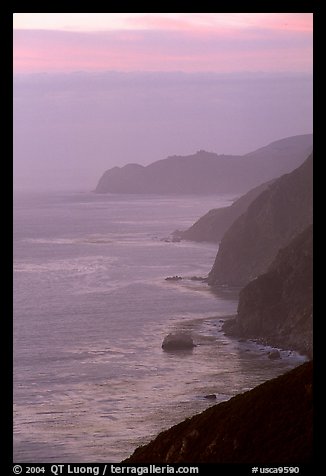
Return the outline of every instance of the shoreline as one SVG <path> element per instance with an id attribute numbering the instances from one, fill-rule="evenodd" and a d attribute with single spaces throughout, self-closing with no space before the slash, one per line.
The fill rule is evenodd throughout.
<path id="1" fill-rule="evenodd" d="M 236 314 L 222 324 L 222 330 L 227 337 L 233 338 L 239 341 L 243 340 L 247 341 L 251 341 L 257 343 L 257 345 L 269 346 L 277 349 L 281 351 L 296 352 L 309 360 L 313 360 L 313 353 L 311 349 L 299 345 L 291 346 L 285 343 L 284 339 L 278 336 L 267 336 L 263 337 L 254 335 L 245 335 L 241 333 L 238 327 L 236 320 Z"/>
<path id="2" fill-rule="evenodd" d="M 215 321 L 219 324 L 218 332 L 222 332 L 224 336 L 239 345 L 238 351 L 243 354 L 247 353 L 256 354 L 258 359 L 268 359 L 271 352 L 277 349 L 281 354 L 279 360 L 296 359 L 295 365 L 289 370 L 285 370 L 277 376 L 268 378 L 261 383 L 258 383 L 249 390 L 240 391 L 226 399 L 218 401 L 219 395 L 214 393 L 208 394 L 202 394 L 201 399 L 205 399 L 210 403 L 207 408 L 189 416 L 172 425 L 166 429 L 163 429 L 153 436 L 145 443 L 135 448 L 133 452 L 125 459 L 120 462 L 123 463 L 143 462 L 150 463 L 163 463 L 159 460 L 133 460 L 133 455 L 145 449 L 151 445 L 164 434 L 169 432 L 191 420 L 199 418 L 205 413 L 211 409 L 225 404 L 253 391 L 257 388 L 289 373 L 301 366 L 307 364 L 310 360 L 307 355 L 300 354 L 297 350 L 287 348 L 277 347 L 269 342 L 246 338 L 227 335 L 222 329 L 225 322 L 230 319 L 234 318 L 234 314 L 222 316 L 216 316 L 209 318 L 204 318 L 203 320 L 209 319 Z M 188 462 L 183 460 L 177 461 L 169 460 L 170 463 L 183 462 Z"/>
<path id="3" fill-rule="evenodd" d="M 277 377 L 266 381 L 250 390 L 233 397 L 229 400 L 215 405 L 200 413 L 177 424 L 162 432 L 148 444 L 138 447 L 123 463 L 230 463 L 271 464 L 295 464 L 310 463 L 312 459 L 312 393 L 313 361 L 308 361 Z"/>

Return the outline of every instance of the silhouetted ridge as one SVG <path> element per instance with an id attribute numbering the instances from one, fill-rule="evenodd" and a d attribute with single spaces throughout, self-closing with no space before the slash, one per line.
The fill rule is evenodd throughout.
<path id="1" fill-rule="evenodd" d="M 292 170 L 300 164 L 312 149 L 312 133 L 288 138 L 278 141 L 251 153 L 242 156 L 220 155 L 202 150 L 193 155 L 185 156 L 175 156 L 155 162 L 145 167 L 133 163 L 120 168 L 115 167 L 106 171 L 100 179 L 95 190 L 98 193 L 129 193 L 152 194 L 204 194 L 227 193 L 243 193 L 264 182 L 272 179 Z"/>

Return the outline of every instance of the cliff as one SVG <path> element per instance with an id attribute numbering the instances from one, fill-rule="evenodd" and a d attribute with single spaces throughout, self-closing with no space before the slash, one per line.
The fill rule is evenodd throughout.
<path id="1" fill-rule="evenodd" d="M 125 462 L 130 463 L 233 463 L 295 465 L 312 461 L 312 389 L 313 365 L 312 360 L 281 376 L 266 382 L 247 392 L 238 395 L 227 401 L 211 407 L 200 414 L 186 420 L 161 433 L 151 443 L 137 449 Z"/>
<path id="2" fill-rule="evenodd" d="M 311 224 L 313 219 L 313 185 L 312 181 L 313 163 L 312 153 L 303 164 L 292 172 L 284 175 L 277 179 L 250 204 L 246 212 L 239 217 L 231 226 L 223 237 L 212 269 L 208 277 L 209 284 L 214 285 L 225 284 L 235 286 L 243 286 L 261 274 L 265 273 L 276 255 L 279 249 L 285 246 L 298 234 Z"/>
<path id="3" fill-rule="evenodd" d="M 178 232 L 177 234 L 180 239 L 202 242 L 202 241 L 213 242 L 219 242 L 227 230 L 237 218 L 243 214 L 247 209 L 251 202 L 271 184 L 271 180 L 254 188 L 233 202 L 231 206 L 211 210 L 197 221 L 188 229 L 182 232 Z"/>
<path id="4" fill-rule="evenodd" d="M 312 134 L 307 134 L 288 138 L 277 141 L 253 152 L 242 156 L 220 155 L 204 151 L 199 151 L 195 154 L 187 156 L 175 156 L 157 161 L 147 166 L 143 166 L 135 164 L 129 164 L 123 167 L 115 167 L 106 171 L 100 179 L 95 190 L 96 193 L 129 193 L 152 194 L 203 194 L 228 193 L 243 193 L 264 182 L 272 179 L 292 170 L 299 165 L 312 150 Z"/>
<path id="5" fill-rule="evenodd" d="M 288 246 L 280 250 L 267 272 L 251 282 L 240 291 L 237 318 L 233 321 L 226 321 L 224 328 L 226 333 L 248 338 L 261 338 L 272 345 L 295 349 L 312 356 L 313 345 L 313 230 L 312 224 L 294 239 Z"/>

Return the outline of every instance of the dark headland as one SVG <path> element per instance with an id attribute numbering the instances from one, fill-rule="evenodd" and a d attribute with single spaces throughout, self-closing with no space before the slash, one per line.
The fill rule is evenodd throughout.
<path id="1" fill-rule="evenodd" d="M 313 157 L 311 153 L 308 158 L 297 168 L 290 173 L 285 174 L 276 180 L 254 199 L 244 213 L 236 219 L 223 236 L 221 240 L 215 262 L 209 276 L 209 284 L 214 285 L 224 285 L 243 286 L 267 270 L 279 250 L 285 246 L 313 222 Z"/>
<path id="2" fill-rule="evenodd" d="M 254 187 L 290 171 L 299 166 L 312 150 L 312 134 L 306 134 L 287 138 L 274 142 L 253 152 L 240 156 L 220 155 L 202 150 L 192 155 L 186 156 L 173 156 L 154 162 L 146 167 L 133 162 L 123 167 L 114 167 L 104 172 L 95 189 L 96 193 L 160 194 L 178 194 L 203 195 L 226 193 L 244 193 Z"/>
<path id="3" fill-rule="evenodd" d="M 227 320 L 222 329 L 229 335 L 254 339 L 264 341 L 271 345 L 296 350 L 312 358 L 313 350 L 313 228 L 311 224 L 290 242 L 285 248 L 281 249 L 266 272 L 246 285 L 240 292 L 237 314 L 235 320 Z"/>
<path id="4" fill-rule="evenodd" d="M 233 320 L 226 320 L 223 329 L 228 335 L 259 340 L 271 345 L 296 350 L 312 358 L 313 346 L 313 317 L 312 313 L 313 285 L 313 154 L 310 154 L 302 164 L 291 172 L 253 189 L 228 207 L 211 211 L 199 220 L 187 232 L 179 233 L 180 239 L 190 239 L 194 233 L 197 242 L 200 236 L 208 237 L 210 232 L 215 238 L 225 224 L 225 218 L 235 217 L 233 222 L 222 236 L 214 264 L 208 276 L 208 282 L 212 289 L 222 286 L 236 286 L 241 288 L 237 313 Z"/>
<path id="5" fill-rule="evenodd" d="M 259 196 L 261 192 L 265 190 L 274 181 L 268 181 L 250 190 L 244 195 L 234 201 L 230 206 L 214 209 L 211 210 L 201 217 L 188 229 L 184 231 L 175 230 L 174 236 L 179 239 L 200 242 L 206 242 L 219 243 L 227 230 L 248 208 L 252 201 Z"/>
<path id="6" fill-rule="evenodd" d="M 211 407 L 202 413 L 186 420 L 161 433 L 150 443 L 137 449 L 125 462 L 132 463 L 215 463 L 295 464 L 312 462 L 312 445 L 313 303 L 313 169 L 312 134 L 280 140 L 245 156 L 227 157 L 201 151 L 189 157 L 171 157 L 146 167 L 134 164 L 106 171 L 95 190 L 99 193 L 157 193 L 200 194 L 241 192 L 245 194 L 228 207 L 211 210 L 188 230 L 175 233 L 178 240 L 210 241 L 219 243 L 217 255 L 206 281 L 212 290 L 232 286 L 240 289 L 237 315 L 226 319 L 222 330 L 233 339 L 251 339 L 280 348 L 299 351 L 311 360 L 289 372 L 227 401 Z"/>

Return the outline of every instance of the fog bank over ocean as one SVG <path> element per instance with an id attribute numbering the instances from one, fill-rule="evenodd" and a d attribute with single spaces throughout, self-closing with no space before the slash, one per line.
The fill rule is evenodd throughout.
<path id="1" fill-rule="evenodd" d="M 98 179 L 106 169 L 131 163 L 148 164 L 171 155 L 188 155 L 202 149 L 220 154 L 245 154 L 276 140 L 293 135 L 311 133 L 312 115 L 312 75 L 295 73 L 232 73 L 228 74 L 167 72 L 161 73 L 140 72 L 126 73 L 112 72 L 98 73 L 76 72 L 74 73 L 16 75 L 14 79 L 14 181 L 15 189 L 77 189 L 89 191 L 95 188 Z"/>

